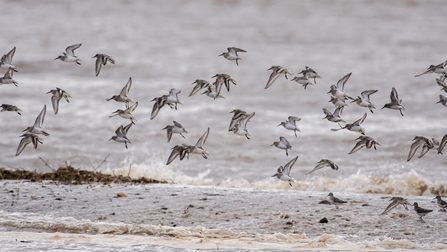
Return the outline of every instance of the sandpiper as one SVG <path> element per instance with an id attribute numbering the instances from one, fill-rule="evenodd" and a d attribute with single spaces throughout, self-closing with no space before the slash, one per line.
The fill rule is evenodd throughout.
<path id="1" fill-rule="evenodd" d="M 24 138 L 22 138 L 16 151 L 15 157 L 16 156 L 17 156 L 21 154 L 21 153 L 24 149 L 29 143 L 33 143 L 35 149 L 36 147 L 37 149 L 38 143 L 43 144 L 43 140 L 38 136 L 36 134 L 30 133 L 26 133 L 20 136 Z"/>
<path id="2" fill-rule="evenodd" d="M 426 209 L 419 207 L 417 202 L 414 202 L 412 206 L 413 206 L 416 213 L 420 216 L 420 220 L 423 222 L 426 222 L 421 218 L 424 216 L 429 213 L 433 211 L 433 210 Z"/>
<path id="3" fill-rule="evenodd" d="M 206 88 L 210 86 L 210 83 L 208 81 L 200 79 L 196 79 L 192 84 L 192 85 L 196 84 L 195 85 L 193 89 L 189 95 L 190 96 L 194 95 L 196 93 L 200 90 L 204 88 Z"/>
<path id="4" fill-rule="evenodd" d="M 412 141 L 414 141 L 413 142 L 410 148 L 409 154 L 407 160 L 407 162 L 411 160 L 411 159 L 414 155 L 418 149 L 418 148 L 422 146 L 422 150 L 421 153 L 418 158 L 422 158 L 429 150 L 434 148 L 434 144 L 432 141 L 425 137 L 419 136 L 415 136 Z"/>
<path id="5" fill-rule="evenodd" d="M 356 152 L 362 148 L 365 147 L 369 150 L 372 146 L 375 150 L 377 150 L 376 145 L 382 146 L 373 138 L 368 136 L 362 136 L 364 135 L 360 136 L 355 140 L 359 140 L 353 148 L 348 154 L 352 154 Z"/>
<path id="6" fill-rule="evenodd" d="M 442 105 L 447 106 L 447 98 L 441 94 L 440 96 L 439 94 L 439 98 L 440 100 L 436 103 L 441 103 Z"/>
<path id="7" fill-rule="evenodd" d="M 18 68 L 12 64 L 12 59 L 15 53 L 16 49 L 16 47 L 15 47 L 12 49 L 7 54 L 3 55 L 0 61 L 0 68 L 8 70 L 10 67 L 13 71 L 18 72 Z"/>
<path id="8" fill-rule="evenodd" d="M 443 91 L 447 92 L 447 84 L 445 84 L 443 80 L 437 78 L 436 80 L 438 85 L 442 87 L 441 91 Z"/>
<path id="9" fill-rule="evenodd" d="M 38 134 L 42 134 L 45 136 L 49 136 L 49 134 L 43 130 L 42 125 L 43 125 L 46 112 L 46 106 L 45 104 L 42 110 L 37 117 L 33 126 L 30 126 L 23 130 L 22 132 L 29 133 Z"/>
<path id="10" fill-rule="evenodd" d="M 214 85 L 216 90 L 217 96 L 220 95 L 223 84 L 226 88 L 229 93 L 230 89 L 230 82 L 236 85 L 236 82 L 230 75 L 226 74 L 217 74 L 212 77 L 212 78 L 216 78 L 215 82 L 211 85 Z M 217 98 L 216 96 L 215 100 Z"/>
<path id="11" fill-rule="evenodd" d="M 341 127 L 341 125 L 339 129 L 330 129 L 333 131 L 337 131 L 342 129 L 346 129 L 352 131 L 357 132 L 363 135 L 365 135 L 365 131 L 364 130 L 361 126 L 361 123 L 363 123 L 367 116 L 367 113 L 365 113 L 361 118 L 350 124 L 345 124 L 345 126 Z"/>
<path id="12" fill-rule="evenodd" d="M 288 156 L 288 149 L 292 149 L 292 147 L 288 140 L 284 137 L 280 136 L 280 141 L 276 141 L 271 144 L 271 146 L 274 146 L 280 149 L 284 149 L 286 153 L 286 156 Z"/>
<path id="13" fill-rule="evenodd" d="M 437 65 L 430 65 L 425 72 L 424 72 L 420 74 L 414 76 L 417 77 L 425 74 L 430 73 L 444 74 L 445 72 L 445 68 L 444 68 L 447 63 L 447 61 L 444 61 L 444 62 Z"/>
<path id="14" fill-rule="evenodd" d="M 324 108 L 323 107 L 323 112 L 324 112 L 326 116 L 323 118 L 321 119 L 326 119 L 329 121 L 338 123 L 341 122 L 345 122 L 341 117 L 341 116 L 344 106 L 339 106 L 341 107 L 337 107 L 333 113 L 332 113 L 328 110 Z"/>
<path id="15" fill-rule="evenodd" d="M 95 58 L 96 56 L 95 69 L 96 76 L 98 76 L 100 72 L 103 65 L 105 66 L 109 61 L 111 64 L 115 64 L 115 60 L 110 56 L 106 54 L 97 54 L 91 58 Z"/>
<path id="16" fill-rule="evenodd" d="M 295 182 L 295 179 L 290 176 L 290 173 L 293 166 L 297 160 L 298 158 L 298 156 L 297 156 L 294 158 L 285 165 L 284 166 L 280 166 L 277 170 L 277 174 L 276 172 L 272 177 L 276 177 L 281 180 L 283 181 L 287 181 L 288 182 L 290 186 L 292 186 L 292 182 Z"/>
<path id="17" fill-rule="evenodd" d="M 57 89 L 53 89 L 48 92 L 47 93 L 47 94 L 51 93 L 52 95 L 51 100 L 54 113 L 56 114 L 58 113 L 59 105 L 59 101 L 63 98 L 68 102 L 69 102 L 69 98 L 71 98 L 71 95 L 65 91 L 57 87 L 55 88 Z"/>
<path id="18" fill-rule="evenodd" d="M 12 77 L 13 77 L 13 68 L 9 68 L 6 73 L 5 73 L 3 77 L 0 78 L 0 85 L 5 84 L 12 84 L 16 86 L 17 88 L 19 83 L 15 81 Z"/>
<path id="19" fill-rule="evenodd" d="M 407 200 L 401 197 L 393 197 L 389 200 L 392 201 L 387 207 L 382 214 L 383 215 L 387 213 L 399 205 L 403 205 L 406 210 L 408 210 L 408 209 L 407 205 L 411 205 Z"/>
<path id="20" fill-rule="evenodd" d="M 128 148 L 127 143 L 131 144 L 131 142 L 127 137 L 127 133 L 133 123 L 129 123 L 129 124 L 125 126 L 121 125 L 116 129 L 115 133 L 116 135 L 111 137 L 109 140 L 115 140 L 113 141 L 124 143 L 126 149 Z"/>
<path id="21" fill-rule="evenodd" d="M 125 119 L 129 119 L 133 125 L 134 124 L 136 123 L 134 121 L 138 120 L 132 115 L 133 111 L 137 108 L 138 104 L 138 101 L 136 101 L 133 105 L 128 108 L 124 110 L 120 109 L 118 109 L 111 114 L 115 114 L 108 117 L 113 117 L 118 115 L 119 116 Z"/>
<path id="22" fill-rule="evenodd" d="M 336 108 L 341 107 L 348 106 L 348 105 L 345 101 L 347 100 L 345 99 L 341 99 L 334 96 L 331 96 L 331 98 L 328 102 L 328 103 L 331 102 L 335 105 Z"/>
<path id="23" fill-rule="evenodd" d="M 393 109 L 395 110 L 399 110 L 402 116 L 403 116 L 402 110 L 403 111 L 405 111 L 404 107 L 401 105 L 402 101 L 402 99 L 399 99 L 398 94 L 395 88 L 393 86 L 392 89 L 390 96 L 391 102 L 386 104 L 382 107 L 382 109 L 385 108 Z"/>
<path id="24" fill-rule="evenodd" d="M 130 77 L 128 81 L 121 91 L 118 95 L 114 95 L 110 98 L 106 99 L 106 101 L 113 100 L 117 101 L 118 102 L 122 102 L 126 104 L 126 108 L 128 108 L 130 102 L 134 102 L 128 96 L 128 94 L 132 85 L 132 78 Z"/>
<path id="25" fill-rule="evenodd" d="M 160 110 L 166 103 L 167 95 L 164 95 L 160 97 L 157 97 L 150 101 L 155 101 L 155 102 L 152 109 L 151 116 L 151 120 L 155 118 L 158 114 Z"/>
<path id="26" fill-rule="evenodd" d="M 251 136 L 248 131 L 247 126 L 248 121 L 255 115 L 255 112 L 250 113 L 252 114 L 246 114 L 241 118 L 239 119 L 237 124 L 232 128 L 233 133 L 237 135 L 244 136 L 248 139 L 250 139 L 250 135 Z"/>
<path id="27" fill-rule="evenodd" d="M 206 88 L 206 89 L 202 94 L 202 95 L 205 94 L 209 97 L 214 99 L 221 98 L 225 99 L 224 95 L 218 94 L 217 93 L 215 86 L 211 85 Z"/>
<path id="28" fill-rule="evenodd" d="M 177 133 L 180 134 L 185 140 L 185 136 L 181 133 L 188 133 L 184 127 L 179 123 L 177 121 L 173 121 L 174 124 L 172 125 L 168 125 L 164 128 L 162 129 L 164 130 L 166 129 L 167 130 L 167 134 L 168 142 L 169 143 L 171 139 L 173 133 Z"/>
<path id="29" fill-rule="evenodd" d="M 444 135 L 438 147 L 438 152 L 436 153 L 441 154 L 442 154 L 443 148 L 444 150 L 446 143 L 447 145 L 447 134 L 445 135 Z"/>
<path id="30" fill-rule="evenodd" d="M 70 63 L 75 62 L 79 65 L 81 65 L 80 61 L 82 61 L 74 54 L 74 50 L 78 49 L 82 44 L 83 43 L 78 43 L 80 44 L 75 44 L 67 47 L 63 53 L 63 55 L 61 55 L 54 59 L 55 60 L 59 59 L 65 62 Z"/>
<path id="31" fill-rule="evenodd" d="M 434 197 L 436 198 L 433 198 L 437 200 L 437 204 L 441 209 L 441 211 L 446 211 L 447 209 L 447 202 L 443 200 L 442 200 L 441 196 L 437 195 L 439 196 Z"/>
<path id="32" fill-rule="evenodd" d="M 307 66 L 305 66 L 305 69 L 300 72 L 301 75 L 302 73 L 304 77 L 308 79 L 311 78 L 315 79 L 314 80 L 315 85 L 316 83 L 316 78 L 321 78 L 321 76 L 316 73 L 316 71 L 311 68 Z"/>
<path id="33" fill-rule="evenodd" d="M 283 67 L 279 66 L 273 66 L 268 69 L 267 70 L 267 71 L 272 70 L 272 72 L 270 75 L 266 85 L 264 88 L 265 89 L 269 88 L 276 80 L 281 74 L 284 74 L 285 78 L 288 79 L 287 74 L 291 75 L 292 73 L 287 69 Z"/>
<path id="34" fill-rule="evenodd" d="M 177 104 L 182 104 L 179 99 L 178 96 L 181 92 L 182 91 L 174 88 L 173 88 L 171 89 L 170 89 L 169 93 L 165 100 L 165 104 L 169 105 L 172 108 L 170 109 L 175 108 L 176 111 L 177 109 Z"/>
<path id="35" fill-rule="evenodd" d="M 301 120 L 301 118 L 299 117 L 293 116 L 289 116 L 287 120 L 280 123 L 278 126 L 283 126 L 285 129 L 292 130 L 294 131 L 296 138 L 297 136 L 296 132 L 298 131 L 301 132 L 299 128 L 297 127 L 296 122 Z"/>
<path id="36" fill-rule="evenodd" d="M 186 156 L 189 160 L 189 154 L 197 154 L 202 155 L 203 158 L 207 159 L 209 154 L 206 150 L 203 149 L 203 145 L 204 145 L 209 135 L 210 129 L 209 127 L 206 132 L 199 139 L 195 145 L 190 145 L 186 144 L 178 145 L 174 146 L 170 155 L 168 158 L 166 165 L 168 165 L 173 161 L 179 156 L 181 161 Z"/>
<path id="37" fill-rule="evenodd" d="M 333 162 L 333 161 L 326 159 L 321 159 L 317 164 L 314 169 L 307 173 L 306 175 L 307 175 L 317 170 L 324 168 L 325 167 L 329 167 L 333 169 L 331 170 L 338 170 L 338 165 Z"/>
<path id="38" fill-rule="evenodd" d="M 370 99 L 370 95 L 371 95 L 377 92 L 379 90 L 368 90 L 361 92 L 361 96 L 356 96 L 358 97 L 351 102 L 356 102 L 359 106 L 369 108 L 369 109 L 373 114 L 373 109 L 376 107 L 371 103 Z"/>
<path id="39" fill-rule="evenodd" d="M 227 50 L 229 52 L 224 52 L 218 56 L 222 56 L 229 60 L 235 60 L 237 65 L 238 65 L 238 60 L 242 59 L 238 56 L 237 52 L 247 52 L 244 50 L 239 48 L 233 47 L 228 47 Z"/>
<path id="40" fill-rule="evenodd" d="M 303 76 L 298 76 L 294 77 L 291 81 L 294 81 L 298 83 L 303 85 L 304 89 L 306 89 L 308 85 L 313 85 L 313 83 L 309 81 L 309 79 L 307 77 Z"/>
<path id="41" fill-rule="evenodd" d="M 336 206 L 336 209 L 338 209 L 338 205 L 345 203 L 346 203 L 348 202 L 335 197 L 332 192 L 328 194 L 327 197 L 329 197 L 329 201 Z"/>
<path id="42" fill-rule="evenodd" d="M 0 107 L 3 109 L 0 112 L 9 111 L 14 111 L 18 113 L 20 116 L 21 114 L 21 109 L 20 109 L 17 107 L 13 105 L 7 104 L 2 104 Z"/>
<path id="43" fill-rule="evenodd" d="M 333 96 L 340 99 L 345 100 L 349 98 L 352 99 L 351 97 L 344 92 L 344 88 L 345 84 L 350 77 L 352 73 L 349 73 L 340 79 L 337 83 L 337 85 L 331 85 L 330 87 L 330 91 L 327 93 L 329 93 Z"/>
<path id="44" fill-rule="evenodd" d="M 236 125 L 242 119 L 247 115 L 246 111 L 238 109 L 235 109 L 228 113 L 234 113 L 234 114 L 230 122 L 230 124 L 228 130 L 228 131 L 232 131 L 233 129 Z"/>

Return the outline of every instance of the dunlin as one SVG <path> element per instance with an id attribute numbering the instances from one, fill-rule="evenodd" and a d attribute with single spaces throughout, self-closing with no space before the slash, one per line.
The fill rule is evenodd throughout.
<path id="1" fill-rule="evenodd" d="M 414 76 L 417 77 L 426 74 L 431 73 L 444 74 L 445 72 L 445 68 L 444 68 L 447 63 L 447 61 L 444 62 L 437 65 L 430 65 L 427 69 L 427 70 L 420 74 Z"/>
<path id="2" fill-rule="evenodd" d="M 361 92 L 361 96 L 359 96 L 351 102 L 356 102 L 359 106 L 369 108 L 369 109 L 373 114 L 373 110 L 371 109 L 375 109 L 375 106 L 371 103 L 370 99 L 370 95 L 371 95 L 377 92 L 379 90 L 368 90 Z"/>
<path id="3" fill-rule="evenodd" d="M 333 113 L 332 113 L 328 110 L 324 108 L 323 107 L 323 112 L 324 112 L 326 116 L 322 119 L 326 119 L 329 121 L 338 123 L 341 122 L 345 122 L 341 117 L 341 116 L 344 106 L 339 106 L 341 107 L 337 107 Z"/>
<path id="4" fill-rule="evenodd" d="M 15 81 L 12 77 L 13 77 L 13 68 L 9 68 L 6 73 L 5 73 L 3 77 L 0 78 L 0 85 L 5 84 L 12 84 L 16 86 L 17 88 L 19 83 Z"/>
<path id="5" fill-rule="evenodd" d="M 109 61 L 111 64 L 115 64 L 115 60 L 110 56 L 106 54 L 97 54 L 91 58 L 95 58 L 96 56 L 95 69 L 96 76 L 98 76 L 100 72 L 103 65 L 105 66 Z"/>
<path id="6" fill-rule="evenodd" d="M 287 157 L 288 155 L 288 150 L 291 149 L 292 149 L 292 147 L 288 140 L 284 137 L 281 136 L 280 139 L 280 141 L 276 141 L 270 146 L 274 146 L 280 149 L 284 149 L 285 150 Z"/>
<path id="7" fill-rule="evenodd" d="M 54 59 L 55 60 L 59 59 L 65 62 L 70 63 L 75 62 L 79 65 L 81 65 L 81 59 L 80 59 L 74 54 L 74 50 L 78 49 L 82 44 L 83 43 L 78 43 L 80 44 L 75 44 L 67 47 L 63 53 L 63 55 L 61 55 Z"/>
<path id="8" fill-rule="evenodd" d="M 330 203 L 336 206 L 336 209 L 338 209 L 338 205 L 343 204 L 348 202 L 343 200 L 342 200 L 334 196 L 332 192 L 328 194 L 327 197 L 329 197 L 329 201 L 332 202 Z"/>
<path id="9" fill-rule="evenodd" d="M 131 142 L 127 137 L 128 130 L 129 130 L 133 123 L 129 123 L 127 126 L 120 125 L 120 127 L 116 129 L 115 133 L 116 135 L 111 137 L 109 140 L 115 140 L 113 141 L 124 143 L 126 149 L 128 148 L 127 143 L 131 144 Z"/>
<path id="10" fill-rule="evenodd" d="M 283 126 L 285 129 L 292 130 L 294 131 L 296 138 L 297 136 L 296 132 L 298 131 L 301 132 L 299 128 L 297 127 L 296 122 L 301 120 L 301 118 L 299 117 L 293 116 L 289 116 L 287 120 L 280 123 L 278 126 Z"/>
<path id="11" fill-rule="evenodd" d="M 311 68 L 307 66 L 305 66 L 305 69 L 300 72 L 304 77 L 308 79 L 313 78 L 314 80 L 315 85 L 316 83 L 316 78 L 321 78 L 321 76 L 317 74 L 317 72 Z"/>
<path id="12" fill-rule="evenodd" d="M 439 98 L 440 100 L 436 103 L 441 103 L 442 105 L 447 106 L 447 98 L 441 94 L 440 96 L 439 94 Z"/>
<path id="13" fill-rule="evenodd" d="M 228 47 L 227 50 L 229 52 L 224 52 L 218 56 L 222 56 L 228 60 L 235 60 L 237 65 L 238 65 L 238 60 L 242 59 L 238 56 L 237 52 L 246 52 L 245 50 L 235 47 Z"/>
<path id="14" fill-rule="evenodd" d="M 356 152 L 362 148 L 365 147 L 368 149 L 369 149 L 372 147 L 377 150 L 376 145 L 382 146 L 373 138 L 368 136 L 362 136 L 364 135 L 360 136 L 355 140 L 359 140 L 353 148 L 348 154 L 352 154 Z"/>
<path id="15" fill-rule="evenodd" d="M 133 104 L 133 105 L 128 108 L 124 110 L 120 109 L 118 109 L 111 114 L 115 114 L 108 117 L 113 117 L 118 115 L 119 116 L 125 119 L 129 119 L 133 125 L 134 124 L 136 123 L 134 121 L 138 120 L 132 115 L 133 111 L 137 108 L 138 104 L 138 101 Z"/>
<path id="16" fill-rule="evenodd" d="M 186 144 L 178 145 L 174 146 L 171 150 L 173 150 L 168 158 L 166 165 L 168 165 L 173 161 L 179 156 L 181 161 L 186 156 L 189 160 L 189 154 L 197 154 L 202 155 L 203 158 L 207 159 L 209 154 L 206 150 L 203 149 L 203 145 L 204 145 L 209 135 L 210 129 L 209 127 L 206 132 L 199 139 L 195 145 L 190 145 Z"/>
<path id="17" fill-rule="evenodd" d="M 321 159 L 317 164 L 314 169 L 307 173 L 306 175 L 307 175 L 317 170 L 321 169 L 325 167 L 329 167 L 333 170 L 338 170 L 338 165 L 333 162 L 333 161 L 326 159 Z"/>
<path id="18" fill-rule="evenodd" d="M 0 107 L 3 109 L 0 112 L 9 111 L 14 111 L 18 113 L 20 116 L 21 114 L 21 109 L 20 109 L 17 107 L 13 105 L 7 104 L 2 104 Z"/>
<path id="19" fill-rule="evenodd" d="M 293 166 L 297 160 L 298 158 L 298 156 L 297 156 L 294 158 L 285 165 L 284 166 L 280 166 L 277 170 L 277 174 L 276 172 L 272 177 L 276 177 L 281 180 L 283 181 L 287 181 L 288 182 L 290 186 L 292 186 L 292 182 L 295 182 L 295 179 L 290 176 L 290 173 Z"/>
<path id="20" fill-rule="evenodd" d="M 303 76 L 298 76 L 294 77 L 291 81 L 294 81 L 298 83 L 303 85 L 304 89 L 306 89 L 308 85 L 313 85 L 313 83 L 309 81 L 309 79 L 307 77 Z"/>
<path id="21" fill-rule="evenodd" d="M 26 133 L 20 136 L 22 137 L 22 138 L 16 151 L 15 157 L 16 156 L 20 155 L 25 148 L 29 143 L 33 143 L 35 149 L 36 147 L 37 149 L 38 143 L 43 144 L 43 139 L 41 139 L 38 135 L 31 133 Z"/>
<path id="22" fill-rule="evenodd" d="M 447 202 L 443 200 L 442 200 L 441 196 L 437 195 L 439 196 L 434 197 L 436 198 L 433 198 L 437 200 L 437 204 L 441 209 L 442 211 L 446 211 L 447 209 Z"/>
<path id="23" fill-rule="evenodd" d="M 331 85 L 329 93 L 333 96 L 340 99 L 345 100 L 349 98 L 353 99 L 350 96 L 345 93 L 344 88 L 345 84 L 350 77 L 352 73 L 349 73 L 340 79 L 337 83 L 337 85 Z"/>
<path id="24" fill-rule="evenodd" d="M 168 125 L 164 128 L 162 129 L 164 130 L 166 129 L 167 131 L 167 135 L 168 141 L 169 143 L 172 137 L 172 134 L 175 133 L 180 134 L 185 140 L 185 136 L 181 133 L 188 133 L 184 127 L 179 123 L 177 121 L 173 121 L 174 124 L 172 125 Z"/>
<path id="25" fill-rule="evenodd" d="M 398 94 L 395 88 L 393 86 L 392 89 L 390 96 L 391 102 L 386 104 L 382 107 L 382 109 L 385 108 L 393 109 L 395 110 L 399 110 L 402 116 L 404 116 L 403 115 L 402 111 L 406 111 L 405 110 L 401 103 L 403 102 L 401 101 L 403 100 L 399 99 Z"/>
<path id="26" fill-rule="evenodd" d="M 46 106 L 45 104 L 43 108 L 37 117 L 33 126 L 30 126 L 23 130 L 22 132 L 29 133 L 38 134 L 42 134 L 46 136 L 49 136 L 49 134 L 43 130 L 42 125 L 43 125 L 46 112 Z"/>
<path id="27" fill-rule="evenodd" d="M 392 201 L 382 213 L 382 215 L 386 214 L 394 208 L 398 206 L 399 205 L 403 205 L 406 210 L 408 210 L 408 209 L 407 205 L 411 205 L 407 200 L 401 197 L 393 197 L 389 200 Z"/>
<path id="28" fill-rule="evenodd" d="M 330 129 L 333 131 L 337 131 L 342 129 L 346 129 L 352 131 L 357 132 L 363 135 L 365 135 L 365 131 L 364 130 L 361 126 L 361 123 L 363 123 L 367 116 L 367 113 L 365 113 L 361 118 L 350 124 L 345 124 L 345 126 L 341 127 L 338 129 Z"/>
<path id="29" fill-rule="evenodd" d="M 118 102 L 122 102 L 126 104 L 126 108 L 128 108 L 130 102 L 134 102 L 128 96 L 128 94 L 132 85 L 132 78 L 130 77 L 128 81 L 121 91 L 118 95 L 114 95 L 110 98 L 106 99 L 106 101 L 113 100 L 117 101 Z"/>
<path id="30" fill-rule="evenodd" d="M 434 148 L 434 144 L 432 141 L 425 137 L 420 136 L 416 136 L 413 138 L 413 142 L 410 148 L 409 154 L 408 155 L 407 162 L 410 161 L 420 146 L 422 149 L 421 153 L 418 158 L 420 158 L 424 156 L 429 150 Z"/>
<path id="31" fill-rule="evenodd" d="M 193 89 L 189 95 L 190 96 L 194 95 L 195 94 L 200 90 L 204 88 L 206 88 L 210 86 L 210 83 L 208 81 L 200 79 L 196 79 L 192 84 L 195 85 Z"/>
<path id="32" fill-rule="evenodd" d="M 287 69 L 283 67 L 279 66 L 273 66 L 266 70 L 272 70 L 272 72 L 270 75 L 266 85 L 264 88 L 265 89 L 269 88 L 276 80 L 281 74 L 284 74 L 285 78 L 288 79 L 287 74 L 291 75 L 292 73 Z"/>
<path id="33" fill-rule="evenodd" d="M 248 121 L 255 115 L 255 112 L 250 113 L 252 114 L 245 114 L 242 118 L 238 120 L 238 122 L 232 129 L 233 133 L 237 135 L 244 136 L 248 139 L 250 139 L 250 135 L 251 136 L 248 131 L 247 126 Z"/>
<path id="34" fill-rule="evenodd" d="M 433 211 L 433 210 L 426 209 L 419 207 L 417 202 L 414 202 L 412 206 L 413 206 L 416 213 L 420 216 L 420 220 L 423 222 L 426 222 L 421 218 L 424 216 L 429 213 Z"/>
<path id="35" fill-rule="evenodd" d="M 14 70 L 12 71 L 18 72 L 18 68 L 12 64 L 12 59 L 15 53 L 16 49 L 16 47 L 15 47 L 12 49 L 6 54 L 2 56 L 1 60 L 0 61 L 0 68 L 8 70 L 10 68 Z"/>
<path id="36" fill-rule="evenodd" d="M 58 113 L 59 105 L 59 101 L 63 98 L 68 102 L 69 102 L 69 98 L 71 98 L 71 95 L 65 91 L 57 87 L 55 88 L 57 89 L 53 89 L 48 92 L 47 93 L 47 94 L 51 93 L 52 95 L 51 100 L 54 113 L 56 114 Z"/>

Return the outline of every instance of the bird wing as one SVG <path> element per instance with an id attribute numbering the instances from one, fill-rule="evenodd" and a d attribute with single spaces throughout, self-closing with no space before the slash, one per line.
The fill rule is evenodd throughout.
<path id="1" fill-rule="evenodd" d="M 132 78 L 130 77 L 128 81 L 121 91 L 120 94 L 122 96 L 128 97 L 127 96 L 130 90 L 132 83 Z"/>
<path id="2" fill-rule="evenodd" d="M 347 81 L 350 77 L 352 73 L 350 73 L 346 75 L 340 79 L 337 83 L 337 89 L 341 91 L 344 91 L 344 86 Z"/>

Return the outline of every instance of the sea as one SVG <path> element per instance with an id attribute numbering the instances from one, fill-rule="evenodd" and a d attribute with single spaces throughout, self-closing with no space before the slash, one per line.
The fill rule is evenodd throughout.
<path id="1" fill-rule="evenodd" d="M 68 165 L 85 170 L 165 180 L 174 185 L 226 188 L 237 190 L 256 189 L 269 191 L 273 194 L 278 190 L 320 193 L 373 194 L 406 197 L 447 195 L 447 158 L 433 149 L 419 159 L 421 147 L 410 161 L 406 161 L 415 136 L 422 136 L 440 141 L 447 132 L 444 118 L 447 108 L 438 102 L 444 93 L 436 81 L 439 75 L 430 73 L 414 77 L 447 59 L 447 48 L 445 44 L 447 4 L 440 0 L 423 1 L 415 0 L 381 1 L 377 0 L 341 1 L 319 0 L 314 1 L 248 0 L 208 1 L 202 0 L 180 1 L 60 1 L 2 0 L 3 11 L 1 18 L 3 26 L 0 38 L 0 52 L 5 54 L 16 47 L 13 63 L 19 70 L 12 76 L 19 86 L 0 84 L 0 103 L 17 105 L 22 113 L 0 112 L 0 166 L 9 169 L 49 172 Z M 349 101 L 342 114 L 344 121 L 351 123 L 368 114 L 362 125 L 366 135 L 374 138 L 381 145 L 349 154 L 360 134 L 345 130 L 332 131 L 342 126 L 324 119 L 323 108 L 334 111 L 328 92 L 331 86 L 348 73 L 353 73 L 345 85 L 345 91 L 354 98 L 366 90 L 379 90 L 370 97 L 375 107 L 372 112 Z M 139 104 L 133 114 L 137 119 L 126 135 L 130 141 L 127 147 L 111 139 L 118 127 L 127 125 L 131 121 L 112 114 L 116 109 L 125 109 L 124 104 L 107 99 L 119 93 L 131 77 L 133 82 L 128 96 Z M 29 144 L 20 155 L 15 156 L 23 129 L 31 125 L 46 104 L 43 128 L 49 133 L 36 150 Z M 221 90 L 224 98 L 214 99 L 200 93 L 189 96 L 196 78 L 214 82 L 216 74 L 229 74 L 237 83 Z M 194 145 L 209 127 L 211 133 L 203 147 L 209 154 L 207 159 L 194 154 L 166 165 L 172 148 L 183 143 Z M 234 134 L 228 128 L 234 108 L 256 113 L 247 124 L 251 139 Z M 154 119 L 150 118 L 155 98 L 166 94 L 173 88 L 181 90 L 177 110 L 165 105 Z M 308 66 L 322 76 L 306 88 L 290 80 Z M 293 185 L 271 176 L 297 155 L 298 159 L 292 169 Z M 55 60 L 69 45 L 83 43 L 74 53 L 82 60 L 81 65 Z M 69 104 L 62 98 L 57 116 L 53 111 L 50 91 L 58 87 L 72 95 Z M 293 72 L 286 80 L 282 74 L 268 90 L 264 88 L 271 73 L 268 68 L 279 65 Z M 99 53 L 109 54 L 117 63 L 103 66 L 99 76 L 95 76 L 95 57 Z M 397 90 L 405 111 L 382 108 L 389 100 L 392 87 Z M 180 122 L 186 129 L 185 139 L 176 133 L 168 143 L 165 126 Z M 237 64 L 220 56 L 229 46 L 244 49 Z M 278 125 L 290 116 L 300 117 L 297 134 Z M 330 159 L 338 165 L 338 171 L 327 167 L 308 174 L 321 159 Z M 288 153 L 271 145 L 282 136 L 293 146 Z"/>

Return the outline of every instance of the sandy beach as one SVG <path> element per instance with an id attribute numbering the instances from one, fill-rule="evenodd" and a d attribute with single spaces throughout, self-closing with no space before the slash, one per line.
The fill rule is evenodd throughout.
<path id="1" fill-rule="evenodd" d="M 21 246 L 38 247 L 39 243 L 90 244 L 104 244 L 115 249 L 127 241 L 133 245 L 158 246 L 169 248 L 249 250 L 256 249 L 292 250 L 371 250 L 376 251 L 400 249 L 410 250 L 429 249 L 447 249 L 447 240 L 443 234 L 447 217 L 447 212 L 440 212 L 432 197 L 406 197 L 411 203 L 417 201 L 420 206 L 435 210 L 424 217 L 425 223 L 421 222 L 412 208 L 407 211 L 400 205 L 384 216 L 380 214 L 389 203 L 389 195 L 341 193 L 335 195 L 349 202 L 336 209 L 334 205 L 318 204 L 325 199 L 328 193 L 282 190 L 265 190 L 167 184 L 150 184 L 142 185 L 120 184 L 102 185 L 98 184 L 80 185 L 66 185 L 53 182 L 1 181 L 1 200 L 0 223 L 1 239 L 14 249 L 19 241 Z M 322 218 L 327 218 L 328 223 L 319 223 Z"/>

